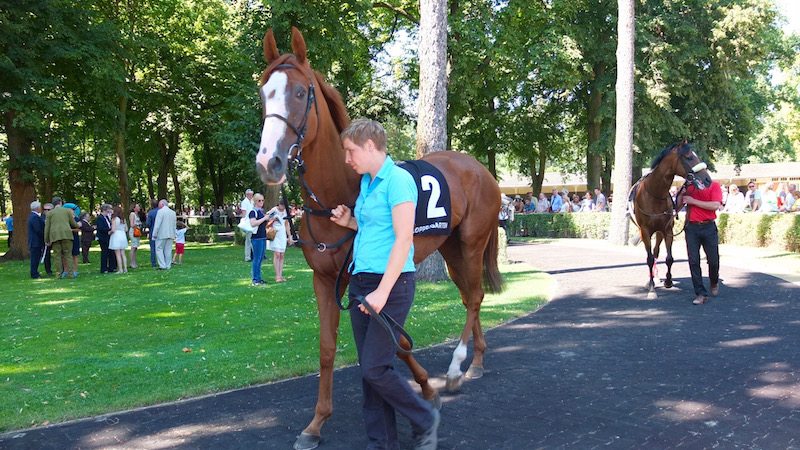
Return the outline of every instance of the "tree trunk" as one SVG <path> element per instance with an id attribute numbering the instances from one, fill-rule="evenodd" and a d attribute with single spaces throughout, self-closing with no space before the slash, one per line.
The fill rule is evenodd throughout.
<path id="1" fill-rule="evenodd" d="M 587 147 L 586 152 L 587 188 L 590 192 L 593 188 L 602 186 L 600 176 L 602 168 L 602 157 L 597 146 L 600 139 L 602 127 L 602 121 L 599 115 L 603 97 L 603 92 L 601 88 L 602 78 L 606 69 L 604 64 L 598 63 L 593 68 L 594 78 L 590 86 L 589 99 L 587 107 Z"/>
<path id="2" fill-rule="evenodd" d="M 163 136 L 158 138 L 159 152 L 159 159 L 157 182 L 157 195 L 158 199 L 166 199 L 168 190 L 167 185 L 169 167 L 170 167 L 168 160 L 169 156 L 169 145 L 164 138 Z"/>
<path id="3" fill-rule="evenodd" d="M 123 211 L 129 211 L 130 196 L 126 150 L 126 121 L 128 101 L 127 95 L 124 94 L 119 97 L 118 110 L 117 125 L 114 133 L 115 141 L 116 162 L 119 186 L 120 203 Z"/>
<path id="4" fill-rule="evenodd" d="M 532 181 L 531 187 L 534 196 L 536 196 L 538 202 L 538 195 L 541 191 L 542 186 L 545 174 L 547 155 L 547 153 L 541 144 L 537 156 L 531 155 L 528 160 L 529 167 Z"/>
<path id="5" fill-rule="evenodd" d="M 97 143 L 96 134 L 93 138 L 92 155 L 92 159 L 89 171 L 90 175 L 89 188 L 89 207 L 88 212 L 94 212 L 96 203 L 95 198 L 97 183 L 97 162 L 99 155 L 99 149 Z"/>
<path id="6" fill-rule="evenodd" d="M 172 173 L 172 178 L 175 195 L 175 211 L 180 213 L 183 209 L 183 204 L 182 193 L 180 187 L 177 170 L 173 159 L 171 171 Z"/>
<path id="7" fill-rule="evenodd" d="M 432 152 L 447 150 L 447 0 L 420 0 L 420 17 L 419 36 L 422 36 L 419 43 L 420 84 L 418 105 L 419 105 L 416 149 L 418 158 Z M 437 250 L 417 266 L 417 279 L 427 281 L 443 281 L 448 279 L 444 261 L 441 255 Z"/>
<path id="8" fill-rule="evenodd" d="M 156 197 L 156 192 L 153 183 L 153 170 L 151 165 L 147 164 L 145 169 L 146 173 L 147 186 L 148 194 L 148 200 L 153 201 Z"/>
<path id="9" fill-rule="evenodd" d="M 627 210 L 627 195 L 631 185 L 632 150 L 633 140 L 634 65 L 635 13 L 634 0 L 618 0 L 618 32 L 616 102 L 615 164 L 614 189 L 611 226 L 609 232 L 609 241 L 615 244 L 624 246 L 627 242 L 629 221 L 626 214 Z"/>
<path id="10" fill-rule="evenodd" d="M 16 111 L 11 110 L 4 113 L 6 137 L 9 159 L 8 163 L 9 181 L 14 223 L 14 234 L 10 249 L 3 256 L 3 260 L 21 260 L 29 257 L 29 252 L 27 244 L 27 221 L 30 214 L 30 204 L 35 198 L 35 190 L 33 172 L 30 164 L 32 143 L 23 130 L 19 129 L 14 122 Z"/>

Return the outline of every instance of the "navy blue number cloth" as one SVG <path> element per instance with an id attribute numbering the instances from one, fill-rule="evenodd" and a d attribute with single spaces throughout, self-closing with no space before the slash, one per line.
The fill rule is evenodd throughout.
<path id="1" fill-rule="evenodd" d="M 415 180 L 419 194 L 416 210 L 414 236 L 425 235 L 449 235 L 451 231 L 451 202 L 448 184 L 440 171 L 430 163 L 422 160 L 414 160 L 410 161 L 400 161 L 395 164 L 409 172 Z"/>

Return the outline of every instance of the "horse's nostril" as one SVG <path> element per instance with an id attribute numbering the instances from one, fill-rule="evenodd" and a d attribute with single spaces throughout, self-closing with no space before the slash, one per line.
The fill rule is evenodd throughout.
<path id="1" fill-rule="evenodd" d="M 282 173 L 284 170 L 284 165 L 283 160 L 280 156 L 276 156 L 269 160 L 268 169 L 273 173 Z"/>

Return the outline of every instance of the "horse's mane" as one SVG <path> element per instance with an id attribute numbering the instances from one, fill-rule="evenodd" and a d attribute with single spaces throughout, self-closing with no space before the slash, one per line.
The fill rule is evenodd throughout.
<path id="1" fill-rule="evenodd" d="M 327 104 L 332 118 L 338 132 L 341 133 L 349 125 L 350 121 L 346 108 L 340 94 L 337 90 L 324 80 L 323 76 L 319 72 L 312 70 L 314 81 Z M 270 64 L 264 71 L 259 79 L 259 86 L 263 85 L 268 79 L 271 74 L 279 65 L 286 64 L 291 64 L 298 67 L 303 67 L 297 62 L 294 54 L 288 53 L 279 57 Z"/>
<path id="2" fill-rule="evenodd" d="M 340 133 L 349 126 L 350 119 L 340 93 L 332 86 L 325 81 L 322 75 L 318 72 L 314 70 L 314 75 L 319 89 L 327 104 L 333 121 L 339 133 Z"/>
<path id="3" fill-rule="evenodd" d="M 677 147 L 681 155 L 692 149 L 690 144 L 689 144 L 684 141 L 680 141 L 675 143 L 674 143 L 667 146 L 654 158 L 651 164 L 651 170 L 654 170 L 665 157 L 670 153 L 672 149 Z"/>

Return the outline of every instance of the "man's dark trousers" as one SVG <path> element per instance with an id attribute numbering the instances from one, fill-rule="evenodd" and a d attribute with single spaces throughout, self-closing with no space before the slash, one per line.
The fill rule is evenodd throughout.
<path id="1" fill-rule="evenodd" d="M 153 267 L 157 267 L 156 256 L 156 240 L 151 237 L 149 240 L 150 256 L 151 266 Z"/>
<path id="2" fill-rule="evenodd" d="M 40 274 L 38 269 L 43 251 L 43 247 L 31 247 L 30 250 L 30 274 L 32 279 L 40 278 Z"/>
<path id="3" fill-rule="evenodd" d="M 707 296 L 708 293 L 703 283 L 702 276 L 702 271 L 700 261 L 700 248 L 702 247 L 707 259 L 709 270 L 709 277 L 711 286 L 717 285 L 719 281 L 719 261 L 718 232 L 716 224 L 713 220 L 705 223 L 687 223 L 685 230 L 688 258 L 692 282 L 695 295 L 700 295 Z"/>

